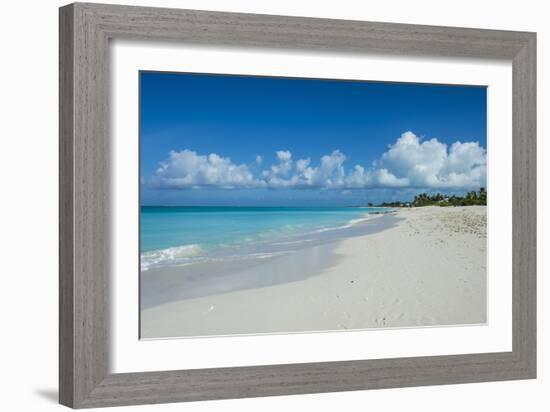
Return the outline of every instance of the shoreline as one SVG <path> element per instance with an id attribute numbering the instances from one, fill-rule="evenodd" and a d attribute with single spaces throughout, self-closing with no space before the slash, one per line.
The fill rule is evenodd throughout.
<path id="1" fill-rule="evenodd" d="M 181 271 L 177 268 L 142 273 L 142 287 L 153 296 L 161 290 L 174 292 L 170 298 L 159 296 L 156 302 L 150 301 L 141 311 L 141 338 L 156 338 L 314 331 L 486 323 L 486 208 L 482 206 L 446 208 L 434 206 L 418 208 L 401 208 L 392 213 L 357 224 L 361 226 L 386 221 L 393 222 L 380 230 L 302 249 L 293 255 L 281 256 L 249 268 L 234 268 L 239 275 L 229 280 L 226 264 L 220 266 L 210 285 L 192 297 L 182 298 L 178 295 L 177 284 L 181 284 Z M 201 279 L 200 269 L 194 275 Z M 231 287 L 221 287 L 228 282 Z"/>
<path id="2" fill-rule="evenodd" d="M 298 243 L 312 241 L 312 245 L 334 240 L 332 236 L 343 238 L 363 233 L 348 233 L 349 229 L 364 221 L 392 212 L 393 208 L 379 208 L 375 207 L 353 208 L 340 207 L 334 208 L 321 207 L 317 208 L 293 207 L 282 208 L 276 207 L 239 207 L 223 208 L 211 207 L 176 207 L 174 212 L 160 214 L 150 210 L 141 217 L 147 216 L 146 233 L 142 234 L 140 246 L 146 245 L 140 252 L 140 271 L 145 272 L 149 270 L 191 265 L 219 260 L 231 260 L 235 257 L 252 256 L 270 257 L 286 251 L 279 246 L 290 245 L 294 248 L 306 246 Z"/>
<path id="3" fill-rule="evenodd" d="M 221 255 L 219 259 L 212 259 L 193 264 L 152 268 L 141 273 L 140 301 L 142 310 L 172 301 L 199 297 L 228 292 L 265 287 L 302 280 L 319 275 L 325 269 L 333 265 L 338 258 L 334 252 L 340 242 L 349 238 L 363 236 L 382 231 L 397 224 L 393 215 L 387 212 L 374 215 L 367 214 L 361 218 L 340 227 L 328 228 L 313 232 L 306 232 L 282 241 L 268 243 L 269 251 L 261 252 L 245 247 L 230 250 L 229 254 Z"/>

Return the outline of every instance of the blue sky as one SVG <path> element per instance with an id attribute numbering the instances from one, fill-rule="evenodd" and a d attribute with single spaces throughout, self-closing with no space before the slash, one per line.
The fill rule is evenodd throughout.
<path id="1" fill-rule="evenodd" d="M 140 72 L 140 168 L 142 205 L 348 205 L 410 198 L 421 191 L 461 193 L 485 184 L 486 152 L 486 87 L 428 85 L 355 81 L 324 80 L 150 72 Z"/>

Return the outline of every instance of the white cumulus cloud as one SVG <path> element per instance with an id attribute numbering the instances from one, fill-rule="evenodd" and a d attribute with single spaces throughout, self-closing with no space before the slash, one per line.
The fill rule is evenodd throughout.
<path id="1" fill-rule="evenodd" d="M 423 141 L 410 131 L 402 134 L 400 138 L 387 150 L 375 164 L 379 172 L 386 170 L 380 177 L 379 182 L 382 186 L 405 186 L 423 188 L 477 188 L 486 184 L 486 151 L 476 142 L 470 142 L 462 143 L 458 141 L 454 143 L 450 147 L 434 138 Z"/>
<path id="2" fill-rule="evenodd" d="M 289 150 L 280 150 L 275 153 L 275 162 L 258 173 L 258 166 L 263 164 L 264 158 L 258 154 L 252 164 L 254 172 L 245 164 L 234 164 L 230 158 L 224 158 L 217 154 L 201 155 L 191 150 L 175 151 L 170 152 L 168 159 L 162 162 L 156 173 L 151 179 L 152 184 L 158 187 L 177 188 L 184 189 L 206 187 L 214 187 L 227 189 L 240 188 L 255 188 L 286 189 L 299 188 L 351 190 L 377 187 L 398 188 L 453 189 L 474 189 L 486 186 L 486 150 L 476 142 L 463 142 L 457 141 L 449 147 L 435 138 L 424 140 L 409 131 L 404 133 L 368 168 L 360 164 L 350 165 L 347 171 L 345 164 L 347 156 L 338 149 L 322 156 L 315 165 L 310 158 L 294 160 Z"/>
<path id="3" fill-rule="evenodd" d="M 160 187 L 187 189 L 207 186 L 224 188 L 247 187 L 256 187 L 262 183 L 255 178 L 246 165 L 237 165 L 232 162 L 230 158 L 224 158 L 214 153 L 207 155 L 200 155 L 193 151 L 187 149 L 182 151 L 170 151 L 169 158 L 161 163 L 152 179 L 153 184 Z"/>

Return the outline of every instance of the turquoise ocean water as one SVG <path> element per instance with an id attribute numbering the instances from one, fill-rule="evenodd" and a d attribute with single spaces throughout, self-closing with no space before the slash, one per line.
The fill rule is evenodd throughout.
<path id="1" fill-rule="evenodd" d="M 260 257 L 269 257 L 284 253 L 290 253 L 293 249 L 331 238 L 338 237 L 338 234 L 350 233 L 349 229 L 374 213 L 388 210 L 380 208 L 350 208 L 262 207 L 170 207 L 142 206 L 140 220 L 140 236 L 141 270 L 147 270 L 154 267 L 176 265 L 185 265 L 210 259 L 244 258 L 248 256 Z"/>

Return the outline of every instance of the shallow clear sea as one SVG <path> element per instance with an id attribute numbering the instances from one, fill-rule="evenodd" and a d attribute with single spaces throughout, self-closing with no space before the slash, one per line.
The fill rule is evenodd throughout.
<path id="1" fill-rule="evenodd" d="M 336 208 L 292 207 L 173 207 L 141 206 L 140 237 L 141 269 L 146 270 L 156 267 L 191 264 L 213 259 L 233 259 L 253 256 L 257 258 L 272 257 L 278 254 L 291 253 L 294 249 L 340 237 L 345 237 L 351 233 L 349 229 L 376 213 L 388 210 L 383 208 L 364 208 L 344 207 Z"/>

